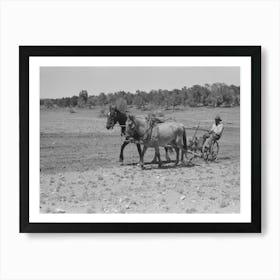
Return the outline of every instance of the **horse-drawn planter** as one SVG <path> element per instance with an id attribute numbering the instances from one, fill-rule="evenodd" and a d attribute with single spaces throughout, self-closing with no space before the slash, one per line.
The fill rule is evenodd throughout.
<path id="1" fill-rule="evenodd" d="M 170 160 L 168 153 L 168 148 L 173 148 L 176 152 L 176 156 L 175 165 L 177 165 L 179 161 L 179 152 L 182 151 L 181 156 L 181 162 L 184 163 L 184 157 L 186 157 L 189 163 L 196 157 L 204 158 L 205 161 L 212 161 L 216 159 L 219 151 L 219 144 L 215 141 L 211 141 L 211 146 L 202 148 L 207 137 L 204 134 L 203 137 L 197 138 L 196 134 L 198 130 L 202 130 L 207 131 L 204 129 L 199 129 L 199 124 L 196 129 L 191 141 L 187 141 L 186 134 L 187 127 L 173 120 L 167 121 L 166 120 L 162 121 L 154 117 L 143 119 L 121 112 L 115 107 L 110 107 L 110 110 L 108 114 L 106 128 L 111 130 L 117 122 L 121 128 L 121 135 L 125 136 L 125 139 L 121 147 L 120 158 L 120 162 L 123 162 L 123 151 L 128 143 L 135 143 L 137 147 L 140 159 L 140 164 L 143 169 L 144 165 L 144 155 L 148 147 L 153 147 L 155 151 L 153 162 L 157 161 L 160 167 L 162 163 L 160 157 L 159 147 L 165 147 L 166 159 L 168 163 Z M 140 146 L 143 145 L 143 150 Z"/>
<path id="2" fill-rule="evenodd" d="M 200 128 L 199 129 L 199 124 L 195 129 L 195 131 L 192 140 L 189 141 L 187 147 L 187 152 L 186 156 L 187 157 L 189 162 L 190 162 L 196 157 L 202 158 L 206 161 L 215 161 L 217 158 L 219 151 L 219 145 L 217 141 L 215 140 L 211 142 L 209 146 L 205 146 L 203 150 L 203 147 L 206 140 L 210 135 L 206 135 L 208 134 L 208 130 Z M 206 131 L 207 133 L 202 136 L 198 137 L 196 136 L 197 132 L 198 131 Z M 185 128 L 193 130 L 195 128 Z M 187 156 L 188 155 L 190 155 L 190 157 Z"/>

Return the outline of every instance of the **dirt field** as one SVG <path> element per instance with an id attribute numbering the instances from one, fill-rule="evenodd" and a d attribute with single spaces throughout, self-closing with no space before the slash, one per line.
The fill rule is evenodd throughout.
<path id="1" fill-rule="evenodd" d="M 67 110 L 41 110 L 41 120 L 40 167 L 41 171 L 40 206 L 42 213 L 234 213 L 239 212 L 240 202 L 240 158 L 240 146 L 239 141 L 240 133 L 239 108 L 227 108 L 211 109 L 203 107 L 199 108 L 189 108 L 183 111 L 164 111 L 165 116 L 173 118 L 189 127 L 195 127 L 199 121 L 202 128 L 209 128 L 216 114 L 221 114 L 225 127 L 223 136 L 219 142 L 220 146 L 219 156 L 216 162 L 207 163 L 200 159 L 196 159 L 193 166 L 181 166 L 173 167 L 174 163 L 168 163 L 159 169 L 157 165 L 147 163 L 145 170 L 136 165 L 139 160 L 136 146 L 131 144 L 126 147 L 124 155 L 125 160 L 123 166 L 118 162 L 121 143 L 120 126 L 108 131 L 105 127 L 106 119 L 99 117 L 99 110 L 80 110 L 72 114 Z M 149 149 L 145 157 L 145 162 L 151 161 L 155 150 Z M 147 114 L 149 112 L 142 112 L 132 111 L 137 115 Z M 189 130 L 187 136 L 191 139 L 194 131 Z M 164 152 L 162 148 L 161 155 L 164 160 Z"/>

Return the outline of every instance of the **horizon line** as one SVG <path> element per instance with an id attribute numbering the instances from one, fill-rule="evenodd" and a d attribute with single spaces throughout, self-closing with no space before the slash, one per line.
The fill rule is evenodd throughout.
<path id="1" fill-rule="evenodd" d="M 210 83 L 206 83 L 202 85 L 200 84 L 194 84 L 191 86 L 190 87 L 184 86 L 180 88 L 166 89 L 157 88 L 159 89 L 151 89 L 148 91 L 142 89 L 138 89 L 133 92 L 128 90 L 129 91 L 124 90 L 120 90 L 112 92 L 106 92 L 106 93 L 102 91 L 95 95 L 96 94 L 90 94 L 88 90 L 86 89 L 82 89 L 76 94 L 68 96 L 58 97 L 41 97 L 40 95 L 40 100 L 43 99 L 55 99 L 70 98 L 74 96 L 79 96 L 79 93 L 84 90 L 87 91 L 89 97 L 90 96 L 98 96 L 102 93 L 104 93 L 106 95 L 111 94 L 115 94 L 121 92 L 129 93 L 133 94 L 137 94 L 137 91 L 143 91 L 141 92 L 151 93 L 151 91 L 160 91 L 158 90 L 164 91 L 181 90 L 186 87 L 187 89 L 197 85 L 199 86 L 203 86 L 207 84 L 208 84 L 211 86 L 214 84 L 224 84 L 227 86 L 235 86 L 240 88 L 240 85 L 230 84 L 230 85 L 226 83 L 222 82 L 216 82 L 209 84 Z"/>

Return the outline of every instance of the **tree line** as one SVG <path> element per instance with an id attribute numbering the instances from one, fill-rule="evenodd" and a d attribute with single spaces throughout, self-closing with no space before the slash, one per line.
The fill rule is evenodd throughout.
<path id="1" fill-rule="evenodd" d="M 138 90 L 134 93 L 124 91 L 120 91 L 106 94 L 102 92 L 98 95 L 89 95 L 87 90 L 82 90 L 78 95 L 74 95 L 71 97 L 67 97 L 52 99 L 40 99 L 40 105 L 47 108 L 60 107 L 68 107 L 91 108 L 98 106 L 105 106 L 116 103 L 120 99 L 125 101 L 128 106 L 133 105 L 140 109 L 144 110 L 151 106 L 161 107 L 167 109 L 174 109 L 178 106 L 192 106 L 190 107 L 207 106 L 218 107 L 223 106 L 225 107 L 240 106 L 240 86 L 228 85 L 224 83 L 212 83 L 214 84 L 194 85 L 191 87 L 184 87 L 180 89 L 166 90 L 159 89 L 157 90 L 152 90 L 148 92 L 142 90 Z"/>

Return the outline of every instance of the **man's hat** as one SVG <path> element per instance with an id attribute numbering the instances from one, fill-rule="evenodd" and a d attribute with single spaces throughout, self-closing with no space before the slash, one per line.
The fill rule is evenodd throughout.
<path id="1" fill-rule="evenodd" d="M 215 120 L 219 120 L 222 121 L 221 117 L 218 115 L 215 117 Z"/>

